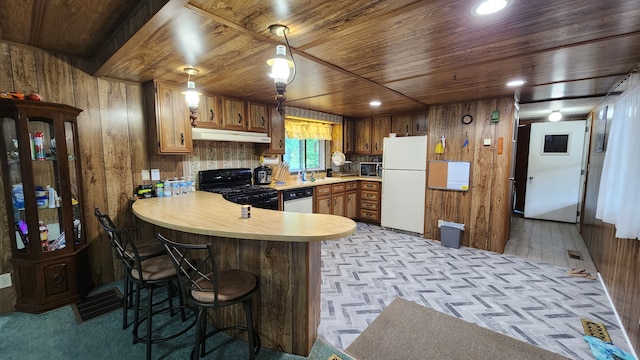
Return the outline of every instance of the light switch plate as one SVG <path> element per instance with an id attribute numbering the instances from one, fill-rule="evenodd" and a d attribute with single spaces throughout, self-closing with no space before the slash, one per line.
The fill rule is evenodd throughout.
<path id="1" fill-rule="evenodd" d="M 483 145 L 486 146 L 490 146 L 491 144 L 491 139 L 489 138 L 483 140 Z"/>
<path id="2" fill-rule="evenodd" d="M 148 169 L 146 170 L 141 170 L 141 173 L 142 181 L 146 181 L 150 180 L 150 173 Z"/>

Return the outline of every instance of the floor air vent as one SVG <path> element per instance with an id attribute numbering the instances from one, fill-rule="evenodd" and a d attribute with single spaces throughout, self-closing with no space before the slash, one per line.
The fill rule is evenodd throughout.
<path id="1" fill-rule="evenodd" d="M 118 288 L 114 288 L 89 296 L 77 303 L 72 305 L 72 307 L 78 323 L 82 323 L 86 321 L 115 310 L 121 308 L 123 302 L 121 293 Z"/>
<path id="2" fill-rule="evenodd" d="M 595 337 L 605 342 L 611 342 L 611 339 L 606 329 L 605 325 L 601 323 L 595 322 L 581 318 L 581 321 L 586 335 Z"/>

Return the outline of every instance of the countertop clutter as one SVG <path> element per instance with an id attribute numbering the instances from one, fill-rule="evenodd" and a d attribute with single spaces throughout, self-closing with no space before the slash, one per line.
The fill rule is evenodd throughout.
<path id="1" fill-rule="evenodd" d="M 339 183 L 362 180 L 365 181 L 373 181 L 382 182 L 382 178 L 372 177 L 348 176 L 346 177 L 329 177 L 315 178 L 315 181 L 299 181 L 296 179 L 291 179 L 287 181 L 283 184 L 278 184 L 274 181 L 269 186 L 277 190 L 288 190 L 292 189 L 316 186 Z"/>

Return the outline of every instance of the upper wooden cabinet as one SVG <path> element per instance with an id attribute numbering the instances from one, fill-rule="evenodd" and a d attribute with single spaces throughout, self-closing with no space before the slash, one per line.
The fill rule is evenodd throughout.
<path id="1" fill-rule="evenodd" d="M 202 95 L 198 110 L 199 115 L 197 120 L 193 125 L 197 127 L 210 128 L 216 129 L 221 127 L 221 108 L 218 95 L 207 94 L 203 96 Z"/>
<path id="2" fill-rule="evenodd" d="M 243 100 L 226 97 L 222 96 L 221 99 L 222 107 L 222 111 L 223 117 L 221 123 L 223 129 L 232 130 L 238 130 L 243 131 L 247 129 L 246 118 L 245 103 Z"/>
<path id="3" fill-rule="evenodd" d="M 355 127 L 354 120 L 349 118 L 344 118 L 343 123 L 343 147 L 342 152 L 345 154 L 353 154 L 355 151 L 355 136 L 354 131 L 355 133 Z"/>
<path id="4" fill-rule="evenodd" d="M 374 117 L 372 120 L 372 126 L 371 149 L 371 155 L 381 155 L 383 152 L 383 141 L 384 137 L 388 137 L 391 129 L 391 117 Z"/>
<path id="5" fill-rule="evenodd" d="M 396 115 L 392 116 L 391 125 L 391 132 L 395 132 L 398 137 L 404 136 L 427 135 L 427 111 L 417 113 Z"/>
<path id="6" fill-rule="evenodd" d="M 260 132 L 267 133 L 269 126 L 269 117 L 268 106 L 263 104 L 255 103 L 249 103 L 248 108 L 249 118 L 247 131 Z"/>
<path id="7" fill-rule="evenodd" d="M 192 152 L 191 122 L 188 109 L 185 98 L 180 88 L 162 84 L 152 81 L 143 84 L 144 90 L 149 128 L 150 132 L 149 137 L 149 145 L 151 153 L 160 154 L 183 154 Z"/>
<path id="8" fill-rule="evenodd" d="M 416 135 L 428 135 L 428 113 L 429 112 L 425 111 L 424 112 L 416 113 L 413 116 L 413 126 L 412 126 L 414 131 L 413 134 Z"/>
<path id="9" fill-rule="evenodd" d="M 268 150 L 268 154 L 273 155 L 280 155 L 285 153 L 285 138 L 284 117 L 279 113 L 275 107 L 270 107 L 270 115 L 269 135 L 271 139 Z"/>
<path id="10" fill-rule="evenodd" d="M 396 137 L 408 136 L 413 134 L 413 125 L 412 127 L 413 118 L 412 114 L 404 114 L 400 115 L 396 115 L 392 116 L 391 127 L 392 127 L 391 132 L 396 133 Z"/>
<path id="11" fill-rule="evenodd" d="M 362 154 L 381 155 L 383 152 L 383 139 L 389 134 L 391 127 L 391 119 L 388 117 L 377 117 L 373 118 L 364 118 L 355 120 L 355 154 Z"/>
<path id="12" fill-rule="evenodd" d="M 355 119 L 354 133 L 355 143 L 355 154 L 371 154 L 371 120 L 372 119 L 368 118 Z"/>

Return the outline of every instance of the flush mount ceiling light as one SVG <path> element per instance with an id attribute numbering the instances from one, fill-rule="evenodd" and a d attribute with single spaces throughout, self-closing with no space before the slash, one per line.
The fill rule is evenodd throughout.
<path id="1" fill-rule="evenodd" d="M 518 79 L 519 80 L 513 80 L 506 83 L 506 86 L 511 87 L 518 87 L 523 85 L 527 82 L 526 81 Z"/>
<path id="2" fill-rule="evenodd" d="M 472 14 L 480 16 L 488 15 L 493 14 L 506 8 L 510 4 L 510 0 L 482 0 L 477 3 L 471 10 Z"/>
<path id="3" fill-rule="evenodd" d="M 552 122 L 556 122 L 561 120 L 563 116 L 560 112 L 559 110 L 554 110 L 549 114 L 548 119 L 548 120 Z"/>
<path id="4" fill-rule="evenodd" d="M 186 101 L 190 111 L 190 118 L 193 125 L 195 126 L 198 117 L 197 113 L 199 101 L 199 97 L 200 93 L 196 90 L 194 82 L 190 80 L 190 77 L 199 73 L 199 70 L 192 67 L 187 67 L 182 70 L 188 74 L 187 89 L 181 93 L 185 95 Z"/>
<path id="5" fill-rule="evenodd" d="M 269 30 L 273 35 L 285 37 L 286 46 L 282 45 L 276 45 L 276 56 L 266 61 L 271 68 L 271 72 L 269 75 L 273 80 L 276 87 L 276 100 L 278 113 L 279 112 L 283 117 L 285 108 L 284 105 L 286 98 L 284 94 L 286 90 L 286 86 L 292 82 L 296 73 L 295 64 L 287 36 L 290 30 L 287 26 L 277 24 L 269 25 Z M 291 59 L 287 58 L 286 53 L 287 47 L 291 55 Z"/>
<path id="6" fill-rule="evenodd" d="M 381 102 L 376 100 L 370 101 L 370 106 L 376 107 L 381 105 Z"/>

